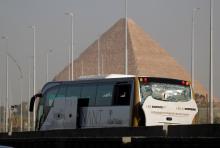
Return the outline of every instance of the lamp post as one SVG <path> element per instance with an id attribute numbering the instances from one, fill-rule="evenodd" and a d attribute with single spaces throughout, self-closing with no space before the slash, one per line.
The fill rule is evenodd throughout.
<path id="1" fill-rule="evenodd" d="M 8 132 L 8 122 L 9 114 L 8 109 L 9 103 L 9 99 L 8 84 L 8 55 L 6 55 L 6 104 L 5 111 L 6 109 L 5 123 L 5 132 Z"/>
<path id="2" fill-rule="evenodd" d="M 20 120 L 20 130 L 22 133 L 23 129 L 23 103 L 22 105 L 23 99 L 23 94 L 22 96 L 23 92 L 23 88 L 22 90 L 23 86 L 22 80 L 23 82 L 22 78 L 23 79 L 21 75 L 20 84 L 20 92 L 21 90 L 20 95 L 21 109 L 20 118 L 21 122 Z"/>
<path id="3" fill-rule="evenodd" d="M 195 68 L 195 63 L 194 59 L 195 55 L 195 42 L 194 44 L 195 40 L 195 24 L 196 12 L 201 8 L 195 8 L 193 9 L 192 20 L 192 40 L 191 55 L 191 73 L 192 87 L 193 89 L 195 86 L 195 70 L 194 72 Z"/>
<path id="4" fill-rule="evenodd" d="M 209 73 L 210 77 L 209 89 L 210 95 L 209 94 L 210 100 L 210 123 L 213 124 L 214 120 L 214 115 L 213 108 L 214 104 L 213 106 L 214 101 L 213 94 L 213 14 L 214 0 L 210 0 L 210 75 Z"/>
<path id="5" fill-rule="evenodd" d="M 30 96 L 31 98 L 30 91 L 30 84 L 31 86 L 30 82 L 31 77 L 30 68 L 31 70 L 30 66 L 31 68 L 30 62 L 30 58 L 28 58 L 28 104 L 30 104 Z M 28 130 L 29 132 L 31 128 L 30 124 L 31 124 L 30 116 L 30 112 L 28 110 Z"/>
<path id="6" fill-rule="evenodd" d="M 20 124 L 20 129 L 22 133 L 23 129 L 23 104 L 22 106 L 23 99 L 23 95 L 22 97 L 23 92 L 22 87 L 23 89 L 23 82 L 22 84 L 23 80 L 23 72 L 20 65 L 18 63 L 12 55 L 8 52 L 6 53 L 9 58 L 15 63 L 20 73 L 20 96 L 21 108 L 20 121 L 21 119 Z"/>
<path id="7" fill-rule="evenodd" d="M 127 41 L 127 0 L 125 0 L 125 73 L 127 76 L 128 72 L 128 56 Z"/>
<path id="8" fill-rule="evenodd" d="M 20 73 L 20 86 L 21 84 L 20 89 L 21 89 L 20 91 L 21 95 L 20 99 L 21 103 L 21 117 L 20 115 L 21 121 L 21 132 L 23 128 L 22 124 L 23 126 L 23 118 L 22 109 L 23 111 L 22 106 L 22 84 L 23 74 L 22 70 L 20 66 L 13 56 L 8 52 L 8 37 L 3 36 L 2 39 L 6 39 L 6 114 L 5 121 L 6 119 L 5 126 L 5 131 L 8 132 L 8 127 L 9 111 L 9 99 L 8 95 L 9 97 L 8 90 L 8 58 L 10 58 L 16 65 Z"/>
<path id="9" fill-rule="evenodd" d="M 72 12 L 68 12 L 66 13 L 65 14 L 65 15 L 69 15 L 71 18 L 71 80 L 73 80 L 73 67 L 74 63 L 73 56 L 73 18 L 74 14 Z"/>
<path id="10" fill-rule="evenodd" d="M 46 80 L 48 83 L 48 72 L 49 66 L 48 68 L 49 58 L 49 53 L 52 53 L 54 51 L 51 49 L 47 52 L 46 57 Z"/>
<path id="11" fill-rule="evenodd" d="M 85 75 L 84 74 L 84 64 L 82 60 L 81 62 L 81 76 Z"/>
<path id="12" fill-rule="evenodd" d="M 100 37 L 99 35 L 97 42 L 98 45 L 96 46 L 98 46 L 97 51 L 97 59 L 98 57 L 97 61 L 97 65 L 98 63 L 97 67 L 98 71 L 98 75 L 100 75 Z"/>
<path id="13" fill-rule="evenodd" d="M 33 31 L 33 93 L 35 96 L 36 90 L 35 86 L 36 78 L 36 62 L 35 53 L 36 55 L 35 46 L 35 41 L 36 27 L 34 24 L 33 26 L 29 26 L 29 29 L 30 27 Z M 36 114 L 35 111 L 35 106 L 34 104 L 33 115 L 33 128 L 35 129 Z"/>
<path id="14" fill-rule="evenodd" d="M 5 111 L 6 109 L 5 116 L 5 132 L 8 132 L 8 123 L 9 113 L 8 110 L 9 102 L 8 98 L 9 100 L 8 94 L 9 96 L 8 89 L 8 54 L 6 54 L 6 100 Z M 8 37 L 6 36 L 2 36 L 2 39 L 5 40 L 6 40 L 6 53 L 8 50 Z"/>
<path id="15" fill-rule="evenodd" d="M 104 75 L 104 66 L 103 53 L 101 56 L 101 63 L 102 71 L 102 75 Z"/>
<path id="16" fill-rule="evenodd" d="M 3 126 L 2 122 L 4 122 L 2 120 L 4 116 L 4 113 L 2 113 L 2 96 L 0 96 L 0 126 L 1 124 L 0 129 L 0 134 L 2 132 L 2 128 Z M 1 94 L 3 93 L 1 92 L 0 92 Z"/>
<path id="17" fill-rule="evenodd" d="M 68 47 L 68 53 L 69 57 L 68 55 L 69 60 L 68 61 L 68 80 L 71 80 L 71 76 L 70 78 L 71 74 L 71 70 L 69 65 L 71 64 L 71 49 L 72 48 Z"/>

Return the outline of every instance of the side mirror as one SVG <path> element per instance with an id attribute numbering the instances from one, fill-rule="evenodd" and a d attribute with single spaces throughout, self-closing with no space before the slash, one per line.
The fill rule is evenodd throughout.
<path id="1" fill-rule="evenodd" d="M 31 98 L 29 110 L 31 112 L 33 112 L 34 106 L 35 101 L 37 97 L 41 98 L 42 96 L 42 94 L 40 93 L 38 94 L 36 94 Z"/>

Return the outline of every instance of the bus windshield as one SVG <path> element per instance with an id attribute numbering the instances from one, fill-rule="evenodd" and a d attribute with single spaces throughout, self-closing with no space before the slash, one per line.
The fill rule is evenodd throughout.
<path id="1" fill-rule="evenodd" d="M 161 83 L 157 83 L 152 82 L 145 84 L 141 84 L 140 89 L 140 90 L 142 101 L 140 102 L 144 103 L 145 99 L 146 99 L 150 96 L 154 99 L 163 101 L 176 102 L 185 102 L 190 100 L 191 98 L 191 91 L 190 86 L 186 86 L 174 84 Z"/>

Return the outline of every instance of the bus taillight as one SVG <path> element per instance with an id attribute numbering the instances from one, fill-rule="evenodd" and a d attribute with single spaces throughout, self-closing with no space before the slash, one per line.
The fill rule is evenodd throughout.
<path id="1" fill-rule="evenodd" d="M 148 81 L 147 77 L 144 77 L 143 80 L 144 83 L 146 84 Z"/>
<path id="2" fill-rule="evenodd" d="M 182 85 L 189 86 L 190 84 L 190 82 L 186 81 L 182 81 Z"/>
<path id="3" fill-rule="evenodd" d="M 185 85 L 185 81 L 182 81 L 182 85 Z"/>
<path id="4" fill-rule="evenodd" d="M 141 77 L 140 76 L 139 81 L 145 84 L 148 82 L 148 78 L 146 77 Z"/>

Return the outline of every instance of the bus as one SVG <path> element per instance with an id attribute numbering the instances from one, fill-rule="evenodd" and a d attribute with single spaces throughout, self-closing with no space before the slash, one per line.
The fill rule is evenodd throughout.
<path id="1" fill-rule="evenodd" d="M 95 77 L 85 77 L 72 81 L 56 81 L 45 84 L 40 93 L 36 94 L 31 98 L 29 111 L 33 112 L 36 107 L 36 121 L 35 129 L 40 131 L 44 130 L 65 129 L 90 128 L 128 127 L 148 126 L 167 125 L 189 124 L 193 124 L 194 119 L 198 111 L 197 105 L 195 101 L 191 85 L 189 81 L 167 78 L 141 76 L 127 75 L 115 75 L 111 74 L 111 75 Z M 34 102 L 38 99 L 38 103 Z"/>

